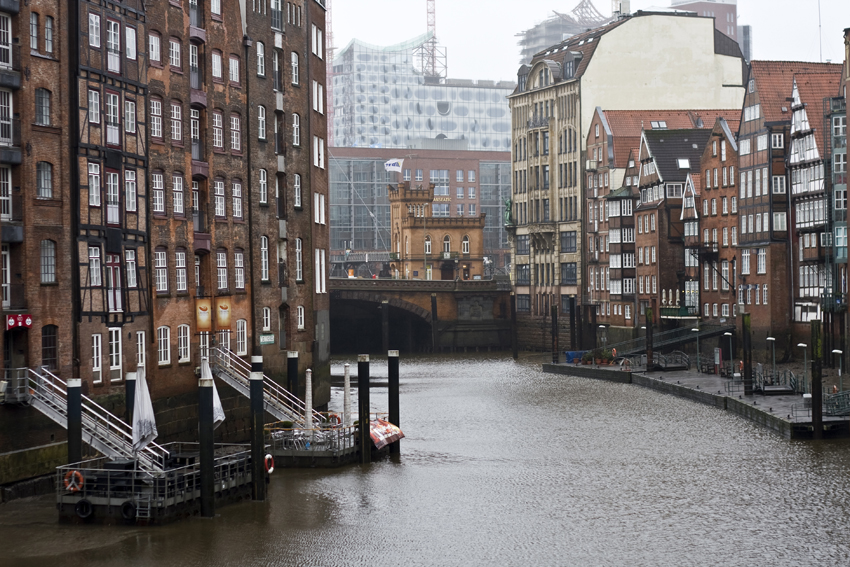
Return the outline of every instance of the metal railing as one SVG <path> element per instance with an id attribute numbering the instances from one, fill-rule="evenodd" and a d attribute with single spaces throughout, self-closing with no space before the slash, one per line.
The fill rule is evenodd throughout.
<path id="1" fill-rule="evenodd" d="M 145 471 L 163 471 L 169 453 L 156 443 L 151 443 L 139 452 L 133 451 L 133 442 L 132 427 L 83 394 L 82 399 L 82 417 L 83 441 L 110 458 L 131 459 L 138 458 L 140 466 Z M 60 425 L 67 428 L 68 411 L 67 402 L 67 383 L 44 367 L 38 371 L 31 369 L 10 369 L 16 371 L 5 375 L 14 378 L 7 386 L 7 398 L 10 390 L 18 403 L 30 404 Z"/>
<path id="2" fill-rule="evenodd" d="M 306 406 L 303 401 L 263 374 L 264 407 L 267 411 L 278 419 L 291 421 L 299 425 L 305 425 Z M 250 364 L 232 352 L 220 346 L 210 348 L 213 370 L 217 376 L 246 396 L 250 398 L 250 378 L 251 368 Z M 317 424 L 323 420 L 320 413 L 313 408 L 312 413 L 313 419 Z"/>
<path id="3" fill-rule="evenodd" d="M 335 453 L 344 453 L 356 451 L 356 426 L 341 427 L 320 427 L 311 429 L 289 428 L 280 427 L 279 424 L 272 424 L 266 427 L 266 444 L 270 446 L 273 453 L 278 453 L 290 451 L 310 451 L 314 452 L 327 451 Z"/>
<path id="4" fill-rule="evenodd" d="M 678 328 L 653 334 L 653 347 L 657 348 L 695 341 L 697 337 L 703 338 L 721 335 L 725 332 L 734 331 L 735 326 L 702 325 L 699 332 L 692 331 L 690 327 L 686 327 Z M 646 351 L 646 337 L 644 336 L 632 340 L 609 344 L 607 348 L 616 348 L 618 352 L 623 355 L 640 353 Z"/>
<path id="5" fill-rule="evenodd" d="M 824 401 L 825 414 L 832 416 L 850 416 L 850 391 L 844 391 L 838 393 L 825 396 Z"/>

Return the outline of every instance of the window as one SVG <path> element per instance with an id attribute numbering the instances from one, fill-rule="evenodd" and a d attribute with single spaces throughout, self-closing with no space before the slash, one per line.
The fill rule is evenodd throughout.
<path id="1" fill-rule="evenodd" d="M 451 250 L 451 240 L 449 236 L 445 234 L 443 241 L 443 252 L 450 252 Z"/>
<path id="2" fill-rule="evenodd" d="M 561 249 L 560 252 L 565 253 L 575 253 L 577 250 L 577 242 L 576 231 L 567 231 L 561 233 L 560 238 L 560 245 Z"/>
<path id="3" fill-rule="evenodd" d="M 312 26 L 312 53 L 321 59 L 323 56 L 323 31 L 314 24 Z"/>
<path id="4" fill-rule="evenodd" d="M 291 80 L 292 84 L 297 85 L 299 84 L 299 58 L 297 53 L 294 50 L 291 54 Z"/>
<path id="5" fill-rule="evenodd" d="M 269 281 L 269 240 L 267 236 L 261 236 L 260 244 L 261 274 L 261 281 Z"/>
<path id="6" fill-rule="evenodd" d="M 225 190 L 224 181 L 220 179 L 216 179 L 214 182 L 214 196 L 215 216 L 218 218 L 226 218 L 226 211 Z"/>
<path id="7" fill-rule="evenodd" d="M 135 28 L 128 26 L 125 29 L 125 55 L 128 60 L 137 60 L 137 37 Z"/>
<path id="8" fill-rule="evenodd" d="M 211 14 L 218 16 L 222 15 L 221 14 L 221 0 L 211 0 Z"/>
<path id="9" fill-rule="evenodd" d="M 531 306 L 530 294 L 516 294 L 516 308 L 518 312 L 530 312 Z"/>
<path id="10" fill-rule="evenodd" d="M 228 287 L 227 260 L 227 254 L 225 249 L 218 249 L 216 253 L 217 288 L 220 290 L 226 290 Z"/>
<path id="11" fill-rule="evenodd" d="M 40 248 L 40 271 L 42 284 L 51 284 L 56 283 L 56 245 L 54 241 L 50 240 L 42 240 Z"/>
<path id="12" fill-rule="evenodd" d="M 230 118 L 231 138 L 231 150 L 235 152 L 241 152 L 241 117 L 237 114 L 232 114 Z"/>
<path id="13" fill-rule="evenodd" d="M 259 204 L 268 204 L 268 177 L 267 170 L 263 169 L 259 169 Z"/>
<path id="14" fill-rule="evenodd" d="M 786 194 L 786 180 L 785 176 L 772 176 L 772 190 L 773 194 Z"/>
<path id="15" fill-rule="evenodd" d="M 37 198 L 42 199 L 53 199 L 52 170 L 52 164 L 45 162 L 37 162 Z"/>
<path id="16" fill-rule="evenodd" d="M 92 375 L 94 383 L 100 383 L 102 380 L 101 370 L 102 371 L 102 334 L 92 334 Z"/>
<path id="17" fill-rule="evenodd" d="M 100 16 L 97 14 L 89 13 L 89 46 L 99 48 L 101 45 L 101 31 Z M 37 30 L 35 33 L 35 45 L 32 45 L 32 37 L 31 40 L 31 47 L 37 50 Z M 38 15 L 32 12 L 31 17 L 31 25 L 32 23 L 32 16 L 35 16 L 36 30 L 37 28 L 37 21 Z"/>
<path id="18" fill-rule="evenodd" d="M 784 149 L 784 134 L 780 133 L 771 134 L 771 148 L 776 149 Z"/>
<path id="19" fill-rule="evenodd" d="M 298 330 L 304 330 L 305 326 L 305 312 L 304 307 L 299 305 L 296 309 L 296 313 L 297 327 Z"/>
<path id="20" fill-rule="evenodd" d="M 185 363 L 190 361 L 190 329 L 189 325 L 178 325 L 178 363 Z"/>
<path id="21" fill-rule="evenodd" d="M 171 363 L 170 354 L 170 327 L 166 326 L 162 326 L 157 329 L 157 340 L 158 362 L 159 365 L 168 365 Z"/>
<path id="22" fill-rule="evenodd" d="M 91 246 L 89 248 L 89 263 L 88 270 L 89 284 L 91 287 L 102 286 L 101 271 L 101 256 L 99 247 Z"/>
<path id="23" fill-rule="evenodd" d="M 301 282 L 303 281 L 303 277 L 302 262 L 303 258 L 302 239 L 296 238 L 295 245 L 296 243 L 295 250 L 296 278 L 296 281 Z"/>
<path id="24" fill-rule="evenodd" d="M 171 141 L 174 143 L 182 143 L 182 107 L 180 101 L 171 101 Z"/>
<path id="25" fill-rule="evenodd" d="M 301 178 L 300 174 L 295 174 L 293 182 L 294 198 L 294 207 L 300 208 L 302 206 L 301 197 Z"/>
<path id="26" fill-rule="evenodd" d="M 186 251 L 182 249 L 175 251 L 176 284 L 176 292 L 186 292 L 188 288 L 187 281 Z"/>
<path id="27" fill-rule="evenodd" d="M 97 207 L 101 205 L 101 181 L 100 164 L 90 162 L 88 165 L 88 181 L 89 201 L 89 205 Z"/>
<path id="28" fill-rule="evenodd" d="M 773 212 L 773 231 L 787 231 L 787 221 L 785 212 Z"/>
<path id="29" fill-rule="evenodd" d="M 130 133 L 136 133 L 136 106 L 134 101 L 125 100 L 124 116 L 125 122 L 125 132 Z"/>
<path id="30" fill-rule="evenodd" d="M 238 57 L 232 54 L 229 58 L 229 79 L 232 85 L 238 85 L 240 82 L 240 74 L 239 69 L 240 61 Z"/>
<path id="31" fill-rule="evenodd" d="M 470 205 L 469 203 L 469 215 L 471 216 L 475 216 L 476 214 L 476 205 L 475 203 L 471 203 Z"/>
<path id="32" fill-rule="evenodd" d="M 114 171 L 106 171 L 106 199 L 107 211 L 106 220 L 109 225 L 120 225 L 120 189 L 119 174 Z"/>
<path id="33" fill-rule="evenodd" d="M 37 88 L 35 94 L 35 124 L 49 126 L 50 124 L 50 101 L 51 95 L 50 91 L 42 88 Z"/>
<path id="34" fill-rule="evenodd" d="M 107 71 L 114 73 L 120 73 L 121 50 L 120 47 L 120 24 L 118 21 L 107 19 Z"/>
<path id="35" fill-rule="evenodd" d="M 244 252 L 240 249 L 236 249 L 234 253 L 234 271 L 235 289 L 245 289 L 244 257 Z"/>
<path id="36" fill-rule="evenodd" d="M 258 109 L 258 137 L 261 141 L 266 139 L 266 111 L 265 106 L 259 104 Z"/>
<path id="37" fill-rule="evenodd" d="M 136 263 L 136 259 L 135 250 L 125 250 L 126 279 L 128 288 L 134 288 L 137 286 Z"/>
<path id="38" fill-rule="evenodd" d="M 156 138 L 161 140 L 163 138 L 162 123 L 162 101 L 156 98 L 152 98 L 151 101 L 150 113 L 151 121 L 151 137 Z"/>
<path id="39" fill-rule="evenodd" d="M 464 236 L 462 240 L 462 253 L 465 254 L 469 254 L 470 252 L 470 243 L 469 238 L 468 236 Z"/>
<path id="40" fill-rule="evenodd" d="M 174 173 L 172 179 L 173 207 L 173 213 L 177 216 L 182 216 L 184 213 L 184 180 L 182 174 Z"/>
<path id="41" fill-rule="evenodd" d="M 232 191 L 233 213 L 233 217 L 237 219 L 241 219 L 243 215 L 242 200 L 242 185 L 241 181 L 235 180 L 232 183 Z"/>
<path id="42" fill-rule="evenodd" d="M 257 76 L 265 76 L 265 48 L 263 42 L 257 42 Z"/>
<path id="43" fill-rule="evenodd" d="M 145 331 L 136 331 L 137 353 L 137 367 L 145 367 L 146 351 L 146 335 Z"/>
<path id="44" fill-rule="evenodd" d="M 464 212 L 464 204 L 460 203 L 456 205 L 456 210 L 457 216 L 463 216 Z"/>
<path id="45" fill-rule="evenodd" d="M 324 96 L 323 85 L 314 80 L 312 83 L 312 94 L 313 110 L 318 112 L 322 114 L 324 113 Z"/>
<path id="46" fill-rule="evenodd" d="M 244 319 L 239 319 L 236 323 L 236 354 L 240 356 L 247 355 L 247 321 Z"/>
<path id="47" fill-rule="evenodd" d="M 182 64 L 181 55 L 181 45 L 178 39 L 174 38 L 170 38 L 169 43 L 169 63 L 172 68 L 176 69 L 180 69 Z"/>
<path id="48" fill-rule="evenodd" d="M 467 181 L 470 183 L 474 183 L 476 180 L 476 174 L 475 170 L 469 170 L 468 173 L 467 177 Z"/>
<path id="49" fill-rule="evenodd" d="M 424 249 L 424 253 L 427 255 L 432 253 L 431 250 L 431 240 L 430 236 L 426 236 L 425 238 Z"/>
<path id="50" fill-rule="evenodd" d="M 270 331 L 271 327 L 271 309 L 268 307 L 263 307 L 262 314 L 262 331 Z"/>
<path id="51" fill-rule="evenodd" d="M 161 64 L 161 38 L 159 34 L 155 32 L 149 33 L 149 51 L 148 56 L 150 61 L 155 64 Z"/>
<path id="52" fill-rule="evenodd" d="M 293 145 L 300 146 L 300 116 L 297 114 L 292 114 L 292 127 Z"/>
<path id="53" fill-rule="evenodd" d="M 155 286 L 157 293 L 168 293 L 167 257 L 165 248 L 160 247 L 155 250 L 154 256 Z"/>
<path id="54" fill-rule="evenodd" d="M 313 136 L 313 165 L 322 169 L 326 168 L 325 167 L 324 152 L 324 139 L 317 136 Z"/>
<path id="55" fill-rule="evenodd" d="M 561 285 L 577 285 L 577 263 L 573 262 L 566 262 L 561 264 Z"/>
<path id="56" fill-rule="evenodd" d="M 223 116 L 222 111 L 216 110 L 212 112 L 213 140 L 213 147 L 219 150 L 223 149 Z"/>
<path id="57" fill-rule="evenodd" d="M 122 376 L 122 357 L 121 328 L 109 328 L 109 358 L 111 382 L 120 381 Z"/>
<path id="58" fill-rule="evenodd" d="M 212 53 L 212 75 L 214 80 L 221 81 L 223 76 L 222 69 L 222 55 L 220 51 L 214 50 Z"/>
<path id="59" fill-rule="evenodd" d="M 760 247 L 757 254 L 757 266 L 758 274 L 766 274 L 766 249 Z"/>
<path id="60" fill-rule="evenodd" d="M 88 119 L 89 123 L 96 124 L 100 123 L 100 91 L 90 89 L 88 92 Z"/>
<path id="61" fill-rule="evenodd" d="M 120 135 L 119 131 L 120 127 L 119 94 L 107 91 L 105 94 L 105 106 L 106 114 L 105 118 L 107 128 L 106 135 L 106 141 L 107 145 L 114 146 L 120 145 Z"/>

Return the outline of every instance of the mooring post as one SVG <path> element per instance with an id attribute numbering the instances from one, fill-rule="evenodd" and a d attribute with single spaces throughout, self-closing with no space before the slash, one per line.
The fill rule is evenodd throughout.
<path id="1" fill-rule="evenodd" d="M 213 517 L 215 513 L 214 490 L 214 454 L 213 399 L 213 382 L 211 378 L 203 378 L 199 379 L 199 432 L 200 490 L 201 517 Z"/>
<path id="2" fill-rule="evenodd" d="M 753 395 L 754 388 L 753 384 L 752 365 L 751 323 L 751 315 L 748 313 L 742 313 L 742 327 L 743 359 L 744 370 L 743 374 L 744 388 L 744 395 Z"/>
<path id="3" fill-rule="evenodd" d="M 250 389 L 251 424 L 252 488 L 252 496 L 254 501 L 264 501 L 266 494 L 265 472 L 264 468 L 265 460 L 264 431 L 264 403 L 263 380 L 263 358 L 259 347 L 255 347 L 254 354 L 251 359 L 251 369 L 249 377 Z"/>
<path id="4" fill-rule="evenodd" d="M 388 300 L 383 300 L 381 304 L 382 318 L 382 350 L 385 352 L 389 349 L 389 307 Z"/>
<path id="5" fill-rule="evenodd" d="M 343 404 L 343 415 L 342 426 L 347 428 L 350 424 L 351 409 L 350 406 L 350 363 L 344 363 L 344 381 Z"/>
<path id="6" fill-rule="evenodd" d="M 514 292 L 510 292 L 510 304 L 511 326 L 511 335 L 512 355 L 514 360 L 518 360 L 518 348 L 517 325 L 517 318 L 516 297 Z"/>
<path id="7" fill-rule="evenodd" d="M 358 399 L 359 439 L 362 464 L 369 464 L 371 460 L 370 414 L 369 363 L 369 354 L 362 354 L 358 356 Z"/>
<path id="8" fill-rule="evenodd" d="M 575 310 L 576 306 L 576 301 L 574 296 L 569 296 L 570 322 L 570 346 L 572 351 L 577 350 L 577 343 L 576 320 L 576 314 Z"/>
<path id="9" fill-rule="evenodd" d="M 314 426 L 313 421 L 312 388 L 312 370 L 307 368 L 305 376 L 305 427 L 309 432 L 310 439 L 312 440 L 313 436 L 312 430 Z"/>
<path id="10" fill-rule="evenodd" d="M 287 351 L 287 388 L 292 395 L 298 396 L 298 351 Z"/>
<path id="11" fill-rule="evenodd" d="M 129 372 L 126 374 L 125 385 L 125 419 L 128 424 L 132 426 L 133 422 L 133 417 L 135 396 L 137 377 L 137 372 Z"/>
<path id="12" fill-rule="evenodd" d="M 654 309 L 651 307 L 647 307 L 645 316 L 646 322 L 645 328 L 646 332 L 646 354 L 647 358 L 646 369 L 648 372 L 653 366 L 653 325 Z"/>
<path id="13" fill-rule="evenodd" d="M 67 406 L 68 463 L 77 463 L 82 461 L 82 406 L 81 379 L 77 378 L 70 378 L 67 382 Z"/>
<path id="14" fill-rule="evenodd" d="M 438 352 L 438 323 L 437 300 L 436 293 L 431 293 L 431 317 L 432 339 L 432 352 Z M 359 374 L 358 379 L 359 381 Z"/>
<path id="15" fill-rule="evenodd" d="M 811 323 L 811 343 L 813 352 L 812 357 L 812 377 L 811 392 L 813 439 L 822 439 L 823 433 L 823 421 L 822 406 L 823 402 L 822 381 L 823 355 L 823 342 L 821 334 L 821 326 L 819 321 L 813 320 Z"/>
<path id="16" fill-rule="evenodd" d="M 400 427 L 399 379 L 399 350 L 390 350 L 388 353 L 388 404 L 389 422 Z M 400 454 L 400 440 L 390 444 L 389 450 L 391 454 Z"/>
<path id="17" fill-rule="evenodd" d="M 559 362 L 559 340 L 558 317 L 558 310 L 557 305 L 551 305 L 551 317 L 552 353 L 552 362 L 556 364 Z"/>

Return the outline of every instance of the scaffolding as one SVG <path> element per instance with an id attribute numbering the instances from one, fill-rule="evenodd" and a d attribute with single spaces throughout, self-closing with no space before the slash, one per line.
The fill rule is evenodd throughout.
<path id="1" fill-rule="evenodd" d="M 599 27 L 612 21 L 614 17 L 607 17 L 602 15 L 590 0 L 581 0 L 577 6 L 567 15 L 553 10 L 553 15 L 531 28 L 517 34 L 520 51 L 520 65 L 529 63 L 535 54 L 550 46 L 561 43 L 565 38 Z"/>

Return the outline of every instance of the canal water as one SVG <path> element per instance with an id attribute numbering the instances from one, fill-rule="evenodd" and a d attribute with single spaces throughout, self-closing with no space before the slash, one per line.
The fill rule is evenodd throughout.
<path id="1" fill-rule="evenodd" d="M 193 519 L 157 528 L 58 526 L 53 512 L 21 514 L 20 525 L 6 519 L 0 525 L 0 565 L 268 566 L 445 565 L 847 565 L 850 552 L 846 528 L 850 523 L 850 444 L 844 441 L 792 442 L 722 411 L 638 387 L 541 373 L 541 356 L 522 360 L 476 355 L 401 359 L 401 425 L 406 435 L 400 459 L 334 470 L 276 470 L 272 477 L 268 504 L 247 502 L 220 509 L 215 520 Z M 374 408 L 385 409 L 386 387 L 372 394 Z M 386 376 L 386 364 L 372 362 L 372 377 Z M 335 389 L 332 405 L 341 409 L 341 393 Z M 334 364 L 334 374 L 342 374 L 342 364 Z"/>

